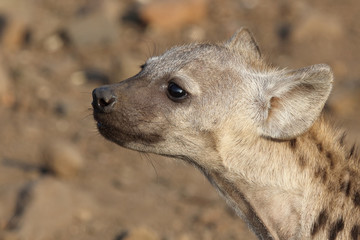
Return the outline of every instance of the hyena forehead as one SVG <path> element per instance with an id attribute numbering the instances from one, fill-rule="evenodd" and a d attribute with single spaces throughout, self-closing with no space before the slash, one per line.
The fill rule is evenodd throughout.
<path id="1" fill-rule="evenodd" d="M 244 30 L 238 32 L 231 38 L 228 41 L 220 43 L 193 43 L 181 46 L 174 47 L 159 56 L 153 57 L 147 60 L 145 65 L 147 69 L 146 73 L 151 77 L 158 78 L 167 74 L 171 74 L 182 69 L 195 69 L 204 76 L 212 76 L 212 79 L 217 79 L 213 76 L 225 71 L 232 72 L 236 72 L 238 76 L 242 75 L 241 72 L 267 72 L 273 70 L 262 58 L 258 47 L 255 41 L 250 33 Z"/>
<path id="2" fill-rule="evenodd" d="M 208 72 L 210 71 L 214 71 L 214 69 L 225 68 L 221 66 L 230 58 L 228 52 L 224 46 L 213 44 L 208 44 L 195 43 L 186 45 L 174 47 L 159 56 L 154 56 L 148 59 L 139 75 L 146 77 L 149 81 L 154 83 L 159 82 L 169 82 L 175 80 L 175 83 L 179 85 L 192 95 L 199 95 L 202 93 L 201 88 L 207 88 L 206 84 L 201 84 L 203 77 L 213 75 Z"/>
<path id="3" fill-rule="evenodd" d="M 191 43 L 191 44 L 174 47 L 159 56 L 154 56 L 150 58 L 146 61 L 145 66 L 149 67 L 152 71 L 155 67 L 160 70 L 161 68 L 163 74 L 178 71 L 185 66 L 189 64 L 203 63 L 204 65 L 214 63 L 224 63 L 228 61 L 230 57 L 230 53 L 226 47 L 220 44 Z"/>

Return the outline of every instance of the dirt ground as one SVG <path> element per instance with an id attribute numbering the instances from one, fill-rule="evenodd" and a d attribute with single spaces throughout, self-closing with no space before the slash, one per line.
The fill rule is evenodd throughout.
<path id="1" fill-rule="evenodd" d="M 127 150 L 105 140 L 97 133 L 91 110 L 91 90 L 98 86 L 120 81 L 137 73 L 141 64 L 149 57 L 161 53 L 171 46 L 196 41 L 224 41 L 241 26 L 247 26 L 254 33 L 262 51 L 271 63 L 280 67 L 297 68 L 317 63 L 326 63 L 332 66 L 335 76 L 334 90 L 328 102 L 327 108 L 335 118 L 351 129 L 350 135 L 360 136 L 360 23 L 359 16 L 360 2 L 356 0 L 311 0 L 297 1 L 275 0 L 90 0 L 0 0 L 0 240 L 90 240 L 94 239 L 123 240 L 213 240 L 217 239 L 234 240 L 256 239 L 244 223 L 239 219 L 198 171 L 180 161 L 175 161 L 152 155 L 146 155 Z"/>

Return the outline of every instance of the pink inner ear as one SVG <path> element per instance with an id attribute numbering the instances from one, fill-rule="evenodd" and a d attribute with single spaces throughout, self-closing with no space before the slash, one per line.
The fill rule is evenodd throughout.
<path id="1" fill-rule="evenodd" d="M 270 107 L 266 121 L 270 121 L 269 120 L 272 116 L 275 110 L 280 108 L 281 106 L 280 101 L 281 101 L 279 97 L 272 97 L 270 100 Z"/>

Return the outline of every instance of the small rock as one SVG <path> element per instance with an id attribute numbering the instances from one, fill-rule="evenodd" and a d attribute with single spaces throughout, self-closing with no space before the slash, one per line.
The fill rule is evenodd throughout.
<path id="1" fill-rule="evenodd" d="M 73 73 L 72 73 L 70 77 L 70 80 L 73 85 L 79 86 L 85 84 L 87 80 L 84 71 L 77 71 Z"/>
<path id="2" fill-rule="evenodd" d="M 30 40 L 31 34 L 31 32 L 29 28 L 24 22 L 16 20 L 17 19 L 10 19 L 12 20 L 7 20 L 6 25 L 3 26 L 1 42 L 1 44 L 4 48 L 5 49 L 9 50 L 14 51 L 18 50 L 25 46 Z"/>
<path id="3" fill-rule="evenodd" d="M 67 32 L 63 29 L 60 29 L 55 33 L 49 36 L 45 39 L 43 44 L 45 49 L 50 52 L 55 52 L 60 50 L 64 47 L 70 45 L 71 41 L 69 36 Z"/>
<path id="4" fill-rule="evenodd" d="M 145 227 L 141 227 L 134 229 L 130 232 L 129 236 L 124 239 L 126 240 L 159 240 L 161 239 L 158 235 L 157 233 L 150 229 Z"/>
<path id="5" fill-rule="evenodd" d="M 66 178 L 76 176 L 83 167 L 84 163 L 83 159 L 79 151 L 71 144 L 66 142 L 57 141 L 49 145 L 48 145 L 44 151 L 44 160 L 45 168 L 57 176 Z"/>
<path id="6" fill-rule="evenodd" d="M 77 210 L 75 217 L 79 220 L 83 222 L 87 222 L 91 220 L 93 218 L 93 214 L 92 211 L 91 211 L 87 208 L 81 208 Z"/>
<path id="7" fill-rule="evenodd" d="M 155 28 L 166 30 L 176 30 L 187 24 L 191 24 L 198 23 L 203 20 L 204 20 L 207 14 L 208 0 L 185 0 L 181 1 L 173 0 L 155 0 L 148 3 L 149 4 L 144 4 L 139 10 L 139 15 L 142 20 L 146 23 Z"/>
<path id="8" fill-rule="evenodd" d="M 49 36 L 46 40 L 45 38 L 44 44 L 44 48 L 50 52 L 55 52 L 61 49 L 64 45 L 64 43 L 61 38 L 57 35 L 51 35 L 53 36 Z"/>

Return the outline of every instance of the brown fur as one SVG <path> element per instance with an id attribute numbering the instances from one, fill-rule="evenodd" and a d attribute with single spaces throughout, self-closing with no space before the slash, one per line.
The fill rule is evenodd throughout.
<path id="1" fill-rule="evenodd" d="M 137 75 L 120 83 L 95 89 L 93 93 L 94 116 L 101 134 L 108 139 L 125 147 L 144 152 L 150 152 L 183 160 L 193 165 L 203 173 L 226 200 L 247 223 L 260 239 L 357 239 L 360 232 L 360 173 L 355 145 L 349 149 L 344 145 L 346 135 L 335 129 L 321 111 L 331 91 L 333 78 L 330 68 L 325 65 L 316 65 L 296 70 L 278 70 L 266 64 L 251 33 L 245 29 L 240 29 L 229 41 L 218 44 L 192 44 L 173 48 L 161 55 L 149 59 Z M 178 91 L 173 97 L 170 88 L 174 84 L 178 87 L 173 90 Z"/>

